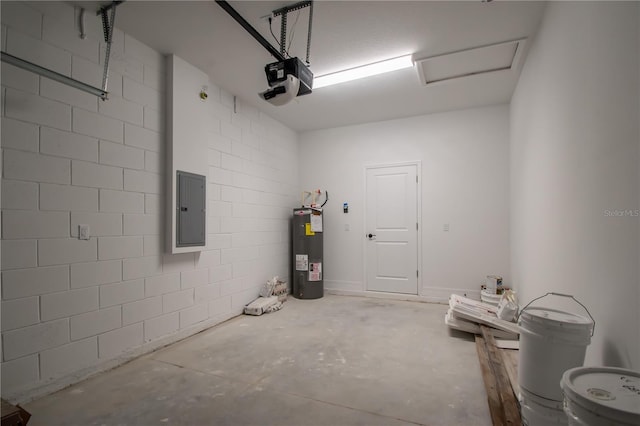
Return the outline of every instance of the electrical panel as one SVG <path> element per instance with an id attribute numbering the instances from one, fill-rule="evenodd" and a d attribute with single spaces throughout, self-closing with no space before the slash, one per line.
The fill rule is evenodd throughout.
<path id="1" fill-rule="evenodd" d="M 176 247 L 205 246 L 206 242 L 206 234 L 205 230 L 206 220 L 206 176 L 189 173 L 182 171 L 177 171 L 176 200 Z"/>

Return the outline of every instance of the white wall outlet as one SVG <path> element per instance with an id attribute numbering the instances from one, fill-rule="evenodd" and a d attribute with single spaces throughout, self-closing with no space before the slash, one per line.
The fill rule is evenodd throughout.
<path id="1" fill-rule="evenodd" d="M 78 235 L 80 240 L 89 240 L 90 238 L 90 230 L 89 225 L 81 225 L 83 224 L 77 226 L 79 226 L 79 231 Z"/>
<path id="2" fill-rule="evenodd" d="M 449 224 L 447 223 L 446 222 L 443 226 L 443 231 L 448 232 L 449 230 Z"/>
<path id="3" fill-rule="evenodd" d="M 344 230 L 346 231 L 350 231 L 350 224 L 346 223 L 348 224 L 344 224 Z"/>

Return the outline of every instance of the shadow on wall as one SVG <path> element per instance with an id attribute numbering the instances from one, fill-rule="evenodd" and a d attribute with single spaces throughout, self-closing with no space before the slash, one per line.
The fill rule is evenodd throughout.
<path id="1" fill-rule="evenodd" d="M 631 357 L 627 350 L 623 355 L 620 351 L 620 345 L 617 345 L 612 341 L 607 338 L 603 344 L 603 354 L 602 352 L 603 365 L 615 367 L 626 368 L 631 368 L 632 364 Z"/>

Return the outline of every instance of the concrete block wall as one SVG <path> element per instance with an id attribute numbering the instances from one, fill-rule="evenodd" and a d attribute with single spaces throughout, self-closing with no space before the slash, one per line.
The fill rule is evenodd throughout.
<path id="1" fill-rule="evenodd" d="M 208 233 L 205 251 L 175 255 L 165 254 L 165 212 L 164 56 L 119 30 L 115 30 L 109 78 L 110 99 L 103 102 L 93 96 L 2 63 L 2 158 L 2 322 L 2 396 L 14 401 L 23 401 L 63 386 L 133 356 L 187 336 L 242 312 L 243 305 L 257 297 L 260 285 L 276 274 L 289 279 L 289 217 L 297 202 L 297 133 L 216 87 L 209 87 L 209 98 L 215 112 L 207 125 L 213 128 L 208 146 Z M 2 2 L 2 50 L 98 87 L 101 83 L 104 51 L 101 23 L 87 12 L 87 39 L 80 39 L 77 24 L 78 10 L 63 2 Z M 90 240 L 77 239 L 79 224 L 90 225 Z"/>

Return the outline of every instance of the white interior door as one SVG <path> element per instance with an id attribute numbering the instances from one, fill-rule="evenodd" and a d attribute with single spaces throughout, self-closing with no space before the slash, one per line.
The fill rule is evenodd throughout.
<path id="1" fill-rule="evenodd" d="M 406 165 L 371 167 L 366 168 L 366 211 L 365 215 L 366 247 L 366 268 L 367 290 L 374 291 L 413 294 L 418 294 L 418 191 L 417 164 Z"/>

